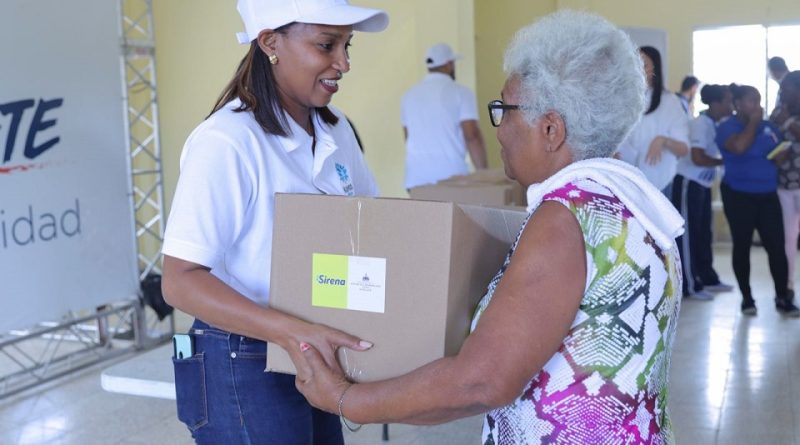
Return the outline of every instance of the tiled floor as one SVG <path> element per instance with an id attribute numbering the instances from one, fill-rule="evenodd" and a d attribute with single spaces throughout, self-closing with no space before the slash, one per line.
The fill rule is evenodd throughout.
<path id="1" fill-rule="evenodd" d="M 743 318 L 738 311 L 739 295 L 735 292 L 718 295 L 715 300 L 708 302 L 684 300 L 673 354 L 669 404 L 679 444 L 719 444 L 800 445 L 800 319 L 784 319 L 775 312 L 772 301 L 773 293 L 763 252 L 756 248 L 753 253 L 753 286 L 760 314 L 754 318 Z M 192 442 L 185 428 L 175 420 L 174 402 L 156 399 L 107 393 L 100 388 L 100 368 L 94 368 L 75 375 L 45 389 L 36 390 L 0 403 L 0 444 L 187 444 Z M 474 417 L 436 427 L 390 426 L 390 444 L 405 445 L 478 444 L 482 418 Z M 356 434 L 346 434 L 347 443 L 355 445 L 380 444 L 381 425 L 368 425 Z M 717 250 L 717 267 L 724 280 L 733 283 L 728 248 Z M 187 323 L 185 319 L 179 319 L 179 325 Z"/>

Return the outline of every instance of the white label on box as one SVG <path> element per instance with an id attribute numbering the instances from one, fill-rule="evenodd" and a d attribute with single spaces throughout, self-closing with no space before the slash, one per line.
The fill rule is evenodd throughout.
<path id="1" fill-rule="evenodd" d="M 385 290 L 386 260 L 383 258 L 377 258 L 349 256 L 348 281 L 348 309 L 382 313 L 385 311 Z"/>
<path id="2" fill-rule="evenodd" d="M 386 258 L 378 258 L 324 254 L 314 253 L 312 263 L 312 305 L 315 306 L 384 313 L 385 309 L 385 292 Z"/>

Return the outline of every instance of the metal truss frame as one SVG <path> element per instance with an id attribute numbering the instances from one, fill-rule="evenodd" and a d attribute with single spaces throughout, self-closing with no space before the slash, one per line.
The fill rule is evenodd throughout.
<path id="1" fill-rule="evenodd" d="M 123 54 L 126 86 L 125 97 L 134 209 L 135 214 L 140 280 L 152 272 L 160 273 L 160 252 L 164 229 L 164 202 L 161 151 L 159 135 L 155 61 L 155 50 L 152 7 L 152 0 L 120 0 L 122 9 Z"/>
<path id="2" fill-rule="evenodd" d="M 41 322 L 30 328 L 0 334 L 0 400 L 57 378 L 98 363 L 166 342 L 174 332 L 174 319 L 172 315 L 160 321 L 152 310 L 138 299 L 111 303 L 76 313 L 72 312 L 59 321 Z M 161 273 L 161 257 L 160 252 L 164 229 L 164 198 L 160 143 L 159 138 L 152 0 L 119 0 L 122 54 L 121 67 L 125 83 L 122 89 L 125 110 L 126 144 L 129 155 L 128 164 L 130 172 L 129 189 L 135 224 L 135 238 L 140 281 L 152 273 Z"/>

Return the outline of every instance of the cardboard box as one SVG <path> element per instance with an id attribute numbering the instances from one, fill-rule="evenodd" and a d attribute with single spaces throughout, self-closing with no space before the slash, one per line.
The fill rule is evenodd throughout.
<path id="1" fill-rule="evenodd" d="M 464 181 L 481 183 L 504 182 L 515 182 L 506 176 L 504 169 L 501 168 L 497 169 L 484 169 L 478 170 L 466 175 L 458 175 L 439 181 L 441 183 L 465 182 Z"/>
<path id="2" fill-rule="evenodd" d="M 525 191 L 520 184 L 507 178 L 503 170 L 492 169 L 494 170 L 480 170 L 468 175 L 456 176 L 440 181 L 435 184 L 416 187 L 409 190 L 409 194 L 412 199 L 454 202 L 465 204 L 500 206 L 526 206 Z"/>
<path id="3" fill-rule="evenodd" d="M 456 354 L 467 334 L 474 309 L 501 265 L 525 217 L 524 211 L 402 199 L 347 198 L 335 196 L 278 194 L 276 198 L 276 213 L 274 230 L 270 306 L 303 319 L 332 326 L 375 343 L 371 351 L 359 352 L 340 349 L 339 362 L 354 381 L 372 381 L 400 375 L 441 357 Z M 268 344 L 267 371 L 296 373 L 287 353 L 275 344 Z"/>

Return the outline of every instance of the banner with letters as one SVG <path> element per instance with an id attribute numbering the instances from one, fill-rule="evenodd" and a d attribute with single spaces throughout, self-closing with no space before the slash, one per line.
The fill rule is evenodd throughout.
<path id="1" fill-rule="evenodd" d="M 131 204 L 123 102 L 124 83 L 121 70 L 120 12 L 117 0 L 4 0 L 0 19 L 0 193 L 0 331 L 26 327 L 39 321 L 58 320 L 70 311 L 91 309 L 104 303 L 134 297 L 138 288 L 133 212 Z"/>

